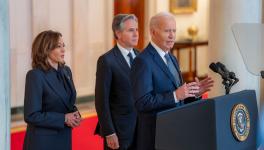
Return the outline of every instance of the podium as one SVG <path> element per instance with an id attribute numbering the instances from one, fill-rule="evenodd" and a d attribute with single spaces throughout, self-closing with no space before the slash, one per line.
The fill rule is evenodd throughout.
<path id="1" fill-rule="evenodd" d="M 206 100 L 201 100 L 179 107 L 174 108 L 157 113 L 156 127 L 155 146 L 156 150 L 256 150 L 257 145 L 256 142 L 257 133 L 258 113 L 255 90 L 245 90 L 243 91 Z M 248 118 L 242 118 L 242 128 L 248 129 L 247 136 L 241 142 L 236 136 L 234 130 L 241 125 L 236 115 L 240 113 L 235 111 L 234 107 L 240 104 L 246 107 L 248 114 Z M 238 134 L 245 132 L 241 130 Z M 247 127 L 244 125 L 250 125 Z"/>

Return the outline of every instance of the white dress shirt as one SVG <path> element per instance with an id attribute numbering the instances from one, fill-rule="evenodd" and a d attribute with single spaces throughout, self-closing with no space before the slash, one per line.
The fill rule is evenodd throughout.
<path id="1" fill-rule="evenodd" d="M 121 52 L 126 61 L 129 66 L 130 67 L 131 67 L 130 64 L 130 59 L 128 55 L 130 51 L 131 55 L 132 53 L 133 60 L 136 56 L 133 50 L 133 48 L 129 49 L 127 49 L 123 47 L 118 43 L 117 42 L 117 46 Z"/>

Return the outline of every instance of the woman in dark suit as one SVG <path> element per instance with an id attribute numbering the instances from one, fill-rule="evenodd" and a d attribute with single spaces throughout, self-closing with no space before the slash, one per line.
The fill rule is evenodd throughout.
<path id="1" fill-rule="evenodd" d="M 72 78 L 72 74 L 70 68 L 65 65 L 64 59 L 65 49 L 64 50 L 65 45 L 63 41 L 61 33 L 49 30 L 41 32 L 35 39 L 32 45 L 32 70 L 28 71 L 26 78 L 25 94 L 24 101 L 24 117 L 27 127 L 23 148 L 25 150 L 71 150 L 72 148 L 71 144 L 72 128 L 76 127 L 80 125 L 81 117 L 76 107 L 75 108 L 76 92 Z"/>

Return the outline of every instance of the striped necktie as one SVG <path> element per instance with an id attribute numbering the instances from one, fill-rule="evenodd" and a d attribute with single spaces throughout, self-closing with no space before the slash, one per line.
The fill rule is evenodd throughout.
<path id="1" fill-rule="evenodd" d="M 171 58 L 167 52 L 165 55 L 166 56 L 164 56 L 167 61 L 167 66 L 174 78 L 176 82 L 178 88 L 180 85 L 181 85 L 179 73 L 176 68 L 171 59 Z"/>

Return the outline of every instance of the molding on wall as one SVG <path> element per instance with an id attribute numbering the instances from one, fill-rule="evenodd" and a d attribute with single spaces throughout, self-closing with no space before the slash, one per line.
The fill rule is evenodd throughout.
<path id="1" fill-rule="evenodd" d="M 88 95 L 86 96 L 78 97 L 76 101 L 76 104 L 80 104 L 92 101 L 94 101 L 95 97 L 95 95 Z M 15 107 L 11 108 L 11 115 L 22 114 L 23 114 L 24 108 L 24 106 L 17 106 L 19 107 Z"/>

